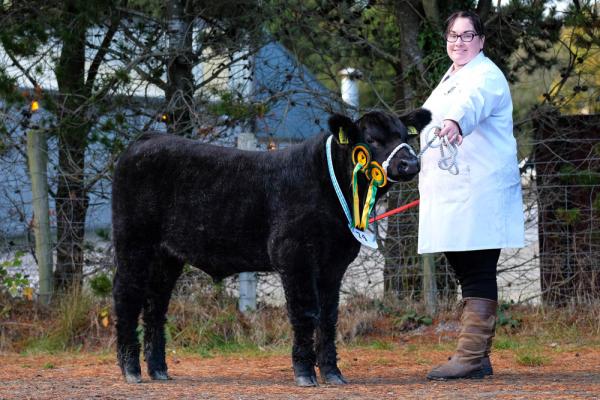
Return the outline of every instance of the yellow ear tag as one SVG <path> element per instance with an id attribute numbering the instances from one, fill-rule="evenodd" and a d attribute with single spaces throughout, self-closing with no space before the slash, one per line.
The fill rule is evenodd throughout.
<path id="1" fill-rule="evenodd" d="M 342 127 L 341 128 L 340 126 L 338 136 L 340 145 L 341 144 L 348 144 L 349 142 L 348 138 L 344 131 Z"/>
<path id="2" fill-rule="evenodd" d="M 418 133 L 417 129 L 413 126 L 408 126 L 407 128 L 409 136 L 410 135 L 418 135 Z"/>

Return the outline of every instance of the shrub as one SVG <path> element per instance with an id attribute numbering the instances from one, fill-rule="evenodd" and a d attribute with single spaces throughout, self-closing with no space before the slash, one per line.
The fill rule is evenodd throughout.
<path id="1" fill-rule="evenodd" d="M 93 294 L 98 297 L 105 298 L 111 295 L 112 289 L 112 281 L 106 273 L 99 273 L 94 276 L 89 280 L 89 284 Z"/>

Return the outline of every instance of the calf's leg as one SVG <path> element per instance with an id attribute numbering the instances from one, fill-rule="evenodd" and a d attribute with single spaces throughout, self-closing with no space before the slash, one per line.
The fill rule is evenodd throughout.
<path id="1" fill-rule="evenodd" d="M 136 273 L 123 262 L 117 262 L 118 266 L 114 279 L 113 288 L 114 307 L 116 319 L 117 343 L 117 356 L 119 365 L 123 375 L 127 382 L 132 383 L 137 383 L 141 382 L 141 371 L 139 357 L 140 351 L 140 347 L 136 332 L 138 324 L 138 319 L 144 302 L 146 281 L 145 276 L 146 274 L 141 271 Z"/>
<path id="2" fill-rule="evenodd" d="M 326 383 L 339 385 L 348 383 L 337 366 L 337 354 L 335 342 L 337 321 L 338 317 L 339 295 L 343 273 L 332 276 L 321 276 L 319 283 L 319 293 L 321 316 L 316 337 L 317 362 L 321 378 Z M 328 269 L 327 273 L 330 275 L 334 272 Z"/>
<path id="3" fill-rule="evenodd" d="M 296 384 L 299 386 L 318 386 L 314 367 L 316 360 L 316 356 L 314 350 L 314 332 L 319 320 L 319 314 L 318 303 L 314 283 L 314 278 L 308 277 L 304 274 L 296 274 L 288 272 L 282 275 L 282 279 L 286 296 L 288 315 L 293 331 L 293 335 L 292 360 Z"/>
<path id="4" fill-rule="evenodd" d="M 318 256 L 315 251 L 315 246 L 311 239 L 319 236 L 314 232 L 310 232 L 310 227 L 301 220 L 299 224 L 291 218 L 286 224 L 289 229 L 276 230 L 269 239 L 269 258 L 274 269 L 280 273 L 285 293 L 288 315 L 293 331 L 292 362 L 296 384 L 300 386 L 318 386 L 315 370 L 316 358 L 314 347 L 314 335 L 320 319 L 320 313 L 317 284 Z M 304 229 L 294 229 L 300 225 Z"/>
<path id="5" fill-rule="evenodd" d="M 152 268 L 149 280 L 146 300 L 143 306 L 144 336 L 144 355 L 147 365 L 148 373 L 151 379 L 156 380 L 165 380 L 170 379 L 167 372 L 167 366 L 165 358 L 165 346 L 166 342 L 164 328 L 166 321 L 166 315 L 172 291 L 178 278 L 182 271 L 184 264 L 172 259 L 163 259 L 157 261 Z"/>

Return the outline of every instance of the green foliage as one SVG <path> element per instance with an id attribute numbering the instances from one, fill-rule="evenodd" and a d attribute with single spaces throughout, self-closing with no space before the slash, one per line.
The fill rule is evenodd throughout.
<path id="1" fill-rule="evenodd" d="M 4 65 L 0 65 L 0 95 L 3 101 L 7 103 L 7 105 L 11 105 L 15 103 L 21 103 L 25 100 L 22 94 L 18 89 L 17 85 L 17 81 L 14 76 L 10 76 L 6 69 Z"/>
<path id="2" fill-rule="evenodd" d="M 207 109 L 211 114 L 218 116 L 227 116 L 230 120 L 239 121 L 245 121 L 257 116 L 263 116 L 268 111 L 266 105 L 262 103 L 250 103 L 236 96 L 231 91 L 215 91 L 215 94 L 219 95 L 220 99 L 221 100 L 208 104 Z"/>
<path id="3" fill-rule="evenodd" d="M 415 310 L 409 310 L 398 319 L 395 325 L 402 331 L 412 330 L 422 325 L 428 326 L 432 325 L 433 321 L 431 317 L 427 315 L 419 315 Z"/>
<path id="4" fill-rule="evenodd" d="M 566 208 L 556 208 L 556 214 L 558 218 L 568 225 L 572 225 L 579 221 L 581 214 L 581 210 L 578 208 L 564 209 Z"/>
<path id="5" fill-rule="evenodd" d="M 501 302 L 498 307 L 497 314 L 497 319 L 496 323 L 498 327 L 503 327 L 508 330 L 512 331 L 520 327 L 521 323 L 521 320 L 514 316 L 511 310 L 511 304 L 506 302 Z"/>
<path id="6" fill-rule="evenodd" d="M 427 81 L 429 87 L 435 87 L 440 80 L 442 78 L 448 67 L 447 56 L 444 46 L 439 45 L 443 40 L 441 29 L 441 27 L 432 25 L 431 23 L 425 23 L 422 29 L 419 33 L 418 43 L 420 48 L 423 50 L 424 57 L 423 62 L 427 67 L 428 74 L 424 77 Z"/>
<path id="7" fill-rule="evenodd" d="M 562 23 L 553 10 L 547 11 L 547 1 L 536 2 L 524 1 L 512 1 L 502 7 L 500 12 L 490 17 L 485 27 L 487 32 L 486 37 L 485 52 L 507 75 L 510 82 L 515 82 L 519 77 L 519 72 L 532 73 L 540 68 L 547 69 L 555 64 L 555 59 L 549 51 L 558 40 Z M 520 55 L 514 59 L 509 57 L 519 51 Z"/>
<path id="8" fill-rule="evenodd" d="M 134 10 L 147 13 L 155 18 L 162 18 L 165 14 L 165 2 L 161 0 L 129 0 L 128 5 Z"/>
<path id="9" fill-rule="evenodd" d="M 556 69 L 557 73 L 551 88 L 546 94 L 546 100 L 566 114 L 577 114 L 582 112 L 591 114 L 600 112 L 600 106 L 598 100 L 600 93 L 600 39 L 600 27 L 597 22 L 599 16 L 597 2 L 585 0 L 576 4 L 570 3 L 564 19 L 564 26 L 560 33 L 561 43 L 555 47 L 556 58 L 559 64 Z"/>
<path id="10" fill-rule="evenodd" d="M 9 274 L 9 269 L 22 266 L 22 257 L 26 254 L 21 251 L 17 251 L 11 259 L 0 263 L 0 291 L 5 290 L 13 297 L 19 297 L 23 295 L 23 290 L 29 287 L 29 281 L 27 276 L 21 273 Z"/>
<path id="11" fill-rule="evenodd" d="M 46 24 L 40 24 L 40 15 L 32 10 L 20 9 L 24 14 L 14 24 L 9 18 L 3 19 L 3 28 L 0 32 L 0 42 L 6 51 L 23 56 L 32 56 L 36 55 L 41 45 L 45 44 L 49 38 L 48 32 Z"/>
<path id="12" fill-rule="evenodd" d="M 574 166 L 570 164 L 566 164 L 561 167 L 560 172 L 560 179 L 563 184 L 580 185 L 596 185 L 600 184 L 600 172 L 593 171 L 588 169 L 584 170 L 579 170 Z"/>
<path id="13" fill-rule="evenodd" d="M 94 276 L 89 280 L 89 284 L 93 294 L 98 297 L 105 298 L 111 295 L 112 289 L 112 281 L 108 275 L 104 273 L 99 273 Z"/>
<path id="14" fill-rule="evenodd" d="M 269 29 L 277 39 L 281 41 L 331 89 L 337 91 L 337 71 L 348 66 L 355 67 L 362 71 L 365 77 L 361 83 L 361 107 L 366 108 L 385 106 L 398 111 L 405 109 L 407 100 L 414 106 L 422 103 L 450 65 L 442 35 L 443 19 L 456 10 L 475 9 L 476 1 L 435 2 L 442 21 L 432 21 L 420 4 L 408 4 L 401 2 L 328 2 L 289 0 L 277 3 L 285 4 L 284 10 L 269 24 Z M 546 12 L 548 1 L 534 3 L 516 0 L 497 8 L 492 8 L 490 14 L 485 16 L 486 36 L 485 51 L 507 75 L 510 81 L 516 81 L 522 72 L 531 73 L 541 67 L 546 69 L 556 61 L 546 52 L 558 40 L 561 22 L 553 12 Z M 420 52 L 410 48 L 414 40 Z M 511 58 L 518 50 L 524 56 Z"/>
<path id="15" fill-rule="evenodd" d="M 97 228 L 95 232 L 101 240 L 109 241 L 111 240 L 110 235 L 110 229 L 102 228 L 98 229 Z"/>
<path id="16" fill-rule="evenodd" d="M 118 69 L 114 74 L 115 78 L 121 82 L 122 83 L 127 84 L 130 82 L 130 78 L 129 71 L 124 69 Z"/>

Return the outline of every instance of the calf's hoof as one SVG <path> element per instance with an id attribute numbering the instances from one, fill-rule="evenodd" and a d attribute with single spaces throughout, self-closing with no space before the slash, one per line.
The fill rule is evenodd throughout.
<path id="1" fill-rule="evenodd" d="M 337 372 L 330 372 L 323 374 L 321 374 L 321 378 L 323 379 L 324 383 L 334 385 L 343 385 L 348 383 L 348 382 L 339 371 Z"/>
<path id="2" fill-rule="evenodd" d="M 131 383 L 135 384 L 140 383 L 142 382 L 141 375 L 142 374 L 136 373 L 126 373 L 125 372 L 124 377 L 127 383 Z"/>
<path id="3" fill-rule="evenodd" d="M 297 386 L 306 387 L 313 387 L 318 386 L 317 378 L 315 373 L 314 364 L 307 362 L 298 362 L 293 365 L 295 380 Z"/>
<path id="4" fill-rule="evenodd" d="M 149 373 L 151 379 L 154 380 L 172 380 L 172 379 L 168 374 L 166 371 L 154 371 Z"/>
<path id="5" fill-rule="evenodd" d="M 302 387 L 314 387 L 318 386 L 316 375 L 311 375 L 313 376 L 296 376 L 295 379 L 296 385 Z"/>
<path id="6" fill-rule="evenodd" d="M 129 383 L 140 383 L 142 382 L 141 375 L 141 370 L 139 367 L 139 365 L 135 365 L 135 363 L 131 363 L 130 365 L 127 365 L 121 368 L 121 371 L 126 382 Z"/>

